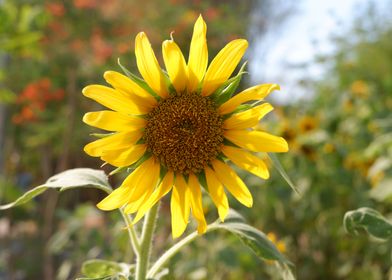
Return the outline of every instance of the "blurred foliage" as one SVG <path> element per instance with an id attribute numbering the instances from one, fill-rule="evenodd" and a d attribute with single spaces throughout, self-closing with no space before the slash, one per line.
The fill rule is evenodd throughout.
<path id="1" fill-rule="evenodd" d="M 370 10 L 361 14 L 353 28 L 333 42 L 337 50 L 332 56 L 320 57 L 319 62 L 328 70 L 320 81 L 305 80 L 309 97 L 301 102 L 276 109 L 275 114 L 260 124 L 260 128 L 277 132 L 289 141 L 290 153 L 278 157 L 302 195 L 295 194 L 275 171 L 265 183 L 254 177 L 243 174 L 255 198 L 254 208 L 245 209 L 232 201 L 233 208 L 239 209 L 256 228 L 269 232 L 268 236 L 295 266 L 298 279 L 384 279 L 390 276 L 391 244 L 378 240 L 372 243 L 367 235 L 351 236 L 344 231 L 343 218 L 347 211 L 369 206 L 389 217 L 391 210 L 392 187 L 392 25 Z M 247 15 L 252 7 L 245 1 L 225 1 L 145 0 L 142 5 L 136 1 L 83 0 L 63 1 L 44 1 L 3 0 L 0 5 L 0 106 L 7 108 L 5 146 L 0 148 L 5 160 L 0 181 L 0 197 L 2 201 L 13 201 L 29 186 L 42 182 L 56 172 L 72 167 L 89 166 L 96 168 L 101 163 L 83 156 L 82 147 L 88 140 L 88 130 L 81 122 L 82 114 L 99 108 L 82 98 L 80 92 L 84 85 L 104 82 L 99 78 L 106 69 L 120 70 L 116 63 L 118 56 L 127 67 L 136 73 L 133 50 L 134 36 L 142 30 L 147 33 L 157 54 L 160 42 L 172 35 L 186 53 L 193 23 L 198 13 L 202 13 L 208 24 L 208 41 L 212 56 L 230 39 L 244 36 L 248 26 Z M 128 262 L 132 259 L 126 233 L 117 213 L 104 214 L 96 210 L 92 203 L 78 204 L 85 201 L 97 202 L 101 193 L 73 190 L 58 199 L 53 193 L 0 215 L 0 278 L 25 279 L 62 279 L 72 279 L 79 276 L 82 263 L 89 259 L 106 259 Z M 234 237 L 222 238 L 222 233 L 213 233 L 199 239 L 170 261 L 168 279 L 278 279 L 276 263 L 264 264 Z M 156 237 L 154 257 L 161 254 L 172 242 L 168 228 L 169 204 L 164 200 L 158 224 L 161 233 Z M 206 199 L 205 208 L 209 221 L 215 220 L 216 216 Z"/>

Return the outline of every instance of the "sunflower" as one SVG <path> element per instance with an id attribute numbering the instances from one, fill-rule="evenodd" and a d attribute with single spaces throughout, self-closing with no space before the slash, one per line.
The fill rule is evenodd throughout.
<path id="1" fill-rule="evenodd" d="M 90 143 L 83 148 L 89 156 L 98 157 L 115 167 L 133 170 L 122 183 L 120 187 L 115 190 L 97 205 L 101 210 L 111 210 L 123 207 L 125 213 L 134 214 L 134 224 L 164 196 L 171 191 L 171 210 L 172 234 L 175 239 L 185 231 L 191 213 L 196 220 L 198 233 L 205 233 L 207 225 L 202 206 L 202 187 L 208 193 L 217 208 L 220 219 L 224 221 L 229 209 L 227 191 L 244 205 L 250 208 L 253 203 L 252 196 L 245 184 L 229 165 L 228 161 L 264 179 L 270 177 L 265 163 L 250 152 L 285 152 L 289 150 L 285 139 L 252 129 L 256 126 L 261 118 L 273 109 L 270 104 L 261 102 L 270 92 L 280 88 L 275 84 L 262 84 L 247 89 L 232 97 L 232 92 L 238 85 L 242 70 L 236 77 L 229 79 L 244 54 L 248 44 L 246 40 L 240 39 L 231 41 L 217 54 L 208 67 L 208 54 L 206 38 L 206 24 L 200 15 L 195 24 L 187 63 L 178 45 L 172 39 L 163 41 L 162 50 L 166 73 L 161 69 L 146 34 L 141 31 L 135 38 L 135 52 L 138 69 L 143 79 L 127 72 L 127 76 L 113 71 L 104 72 L 104 78 L 112 87 L 97 85 L 89 85 L 83 89 L 83 94 L 111 110 L 86 113 L 83 120 L 88 125 L 113 132 L 107 136 Z"/>

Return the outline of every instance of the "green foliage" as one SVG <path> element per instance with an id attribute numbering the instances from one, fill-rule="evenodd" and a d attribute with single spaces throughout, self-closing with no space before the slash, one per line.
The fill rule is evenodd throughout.
<path id="1" fill-rule="evenodd" d="M 85 280 L 90 279 L 90 280 L 94 279 L 117 280 L 124 280 L 129 279 L 131 269 L 133 269 L 133 267 L 123 263 L 119 263 L 98 259 L 93 259 L 95 260 L 90 260 L 83 263 L 82 268 L 82 273 L 85 277 L 81 278 L 77 278 L 80 280 L 84 279 Z"/>
<path id="2" fill-rule="evenodd" d="M 358 234 L 362 230 L 366 231 L 371 236 L 379 239 L 386 240 L 392 238 L 392 223 L 390 222 L 378 212 L 372 208 L 368 208 L 364 207 L 359 209 L 347 212 L 344 217 L 344 226 L 347 232 L 354 234 Z"/>

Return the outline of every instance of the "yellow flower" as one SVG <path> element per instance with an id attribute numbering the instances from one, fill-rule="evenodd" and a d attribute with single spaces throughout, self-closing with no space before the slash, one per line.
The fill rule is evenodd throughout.
<path id="1" fill-rule="evenodd" d="M 286 245 L 284 241 L 278 239 L 275 233 L 271 232 L 270 232 L 267 234 L 267 238 L 273 243 L 274 243 L 277 248 L 281 253 L 285 253 L 286 251 Z"/>
<path id="2" fill-rule="evenodd" d="M 309 116 L 304 116 L 300 119 L 299 124 L 299 129 L 301 133 L 306 133 L 311 131 L 317 128 L 318 126 L 318 121 L 315 117 Z"/>
<path id="3" fill-rule="evenodd" d="M 361 80 L 356 80 L 351 84 L 350 89 L 351 93 L 356 96 L 364 98 L 367 98 L 369 94 L 369 87 L 367 83 L 365 81 Z"/>
<path id="4" fill-rule="evenodd" d="M 263 179 L 269 178 L 269 172 L 264 162 L 250 152 L 287 152 L 289 147 L 284 139 L 252 128 L 257 125 L 261 118 L 273 109 L 271 105 L 266 103 L 245 107 L 239 105 L 253 101 L 260 101 L 272 91 L 280 88 L 275 84 L 264 84 L 249 88 L 222 102 L 218 102 L 216 96 L 219 89 L 230 77 L 240 61 L 248 45 L 247 41 L 242 39 L 233 40 L 220 51 L 207 68 L 208 58 L 206 35 L 206 24 L 200 15 L 195 24 L 187 63 L 177 44 L 172 40 L 163 41 L 162 52 L 167 74 L 161 69 L 145 33 L 141 32 L 135 38 L 135 52 L 138 69 L 146 84 L 133 77 L 129 78 L 117 72 L 109 71 L 104 73 L 104 78 L 114 88 L 98 85 L 91 85 L 83 88 L 83 94 L 111 110 L 86 113 L 82 120 L 89 125 L 114 132 L 108 136 L 87 144 L 84 149 L 89 156 L 99 157 L 104 161 L 116 167 L 130 167 L 134 169 L 121 185 L 97 205 L 101 210 L 111 210 L 122 207 L 126 213 L 136 213 L 134 224 L 155 204 L 164 196 L 171 191 L 171 208 L 172 234 L 175 239 L 185 231 L 191 212 L 197 222 L 198 233 L 205 233 L 207 224 L 203 213 L 201 184 L 205 187 L 217 208 L 221 221 L 225 219 L 229 209 L 226 191 L 247 207 L 251 207 L 253 203 L 252 196 L 245 184 L 227 162 L 229 161 Z"/>

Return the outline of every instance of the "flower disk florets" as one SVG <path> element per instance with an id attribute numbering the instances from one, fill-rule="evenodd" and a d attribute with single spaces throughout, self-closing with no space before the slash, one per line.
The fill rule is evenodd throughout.
<path id="1" fill-rule="evenodd" d="M 158 106 L 149 113 L 147 117 L 148 122 L 145 129 L 144 138 L 149 150 L 170 170 L 184 174 L 197 173 L 204 169 L 220 152 L 223 139 L 222 118 L 218 113 L 214 103 L 208 97 L 204 97 L 196 93 L 173 95 L 159 102 Z"/>

